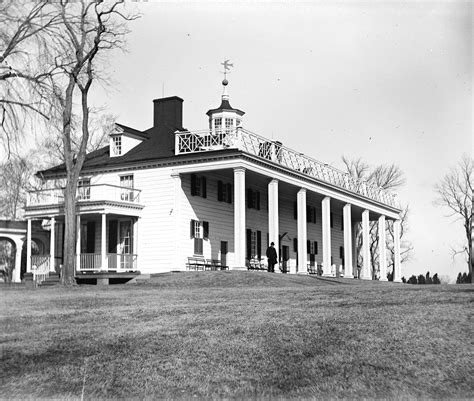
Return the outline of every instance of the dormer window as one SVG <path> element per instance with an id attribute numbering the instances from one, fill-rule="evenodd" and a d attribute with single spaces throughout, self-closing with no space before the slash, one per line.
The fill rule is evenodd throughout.
<path id="1" fill-rule="evenodd" d="M 114 156 L 118 156 L 122 155 L 122 137 L 120 136 L 116 136 L 112 137 L 112 155 Z"/>

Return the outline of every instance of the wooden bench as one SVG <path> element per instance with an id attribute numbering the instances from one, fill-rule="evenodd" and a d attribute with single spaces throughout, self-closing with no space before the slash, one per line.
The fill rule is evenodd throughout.
<path id="1" fill-rule="evenodd" d="M 250 259 L 248 265 L 248 270 L 267 270 L 267 266 L 263 264 L 263 260 L 258 260 L 260 259 L 252 258 L 254 259 Z"/>
<path id="2" fill-rule="evenodd" d="M 228 270 L 229 268 L 228 266 L 224 265 L 223 266 L 221 261 L 216 259 L 212 259 L 211 262 L 211 270 Z"/>
<path id="3" fill-rule="evenodd" d="M 322 265 L 316 265 L 310 266 L 312 265 L 308 264 L 307 267 L 308 274 L 316 274 L 319 276 L 321 276 L 323 271 L 322 270 Z"/>
<path id="4" fill-rule="evenodd" d="M 214 259 L 210 260 L 200 256 L 194 256 L 192 257 L 188 257 L 188 261 L 186 265 L 186 270 L 197 270 L 195 271 L 204 270 L 228 270 L 229 267 L 222 264 L 220 260 Z"/>
<path id="5" fill-rule="evenodd" d="M 211 264 L 203 257 L 202 257 L 196 256 L 198 257 L 188 257 L 188 262 L 186 265 L 187 270 L 205 270 L 210 269 Z"/>

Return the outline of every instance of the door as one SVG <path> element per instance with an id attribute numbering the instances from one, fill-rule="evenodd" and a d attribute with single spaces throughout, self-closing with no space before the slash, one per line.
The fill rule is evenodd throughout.
<path id="1" fill-rule="evenodd" d="M 119 221 L 118 230 L 118 240 L 117 251 L 118 255 L 120 269 L 125 270 L 133 270 L 133 253 L 132 244 L 133 246 L 132 236 L 133 228 L 131 220 L 125 220 L 123 221 Z"/>
<path id="2" fill-rule="evenodd" d="M 227 266 L 227 259 L 228 245 L 227 241 L 221 241 L 220 254 L 220 261 L 222 266 Z"/>
<path id="3" fill-rule="evenodd" d="M 282 272 L 286 273 L 287 271 L 288 273 L 288 261 L 290 257 L 289 254 L 290 254 L 290 250 L 289 246 L 285 245 L 283 245 L 282 248 Z"/>

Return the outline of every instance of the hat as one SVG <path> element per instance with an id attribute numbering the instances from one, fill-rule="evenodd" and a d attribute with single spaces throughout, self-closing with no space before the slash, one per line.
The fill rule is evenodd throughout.
<path id="1" fill-rule="evenodd" d="M 271 242 L 271 246 L 275 245 L 274 242 Z"/>

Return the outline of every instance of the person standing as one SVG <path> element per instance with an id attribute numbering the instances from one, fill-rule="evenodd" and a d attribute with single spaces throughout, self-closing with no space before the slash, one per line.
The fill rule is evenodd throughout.
<path id="1" fill-rule="evenodd" d="M 271 242 L 270 247 L 269 246 L 266 252 L 266 255 L 268 259 L 268 271 L 270 272 L 274 272 L 274 267 L 277 262 L 277 253 L 275 248 L 274 247 L 274 242 Z"/>

